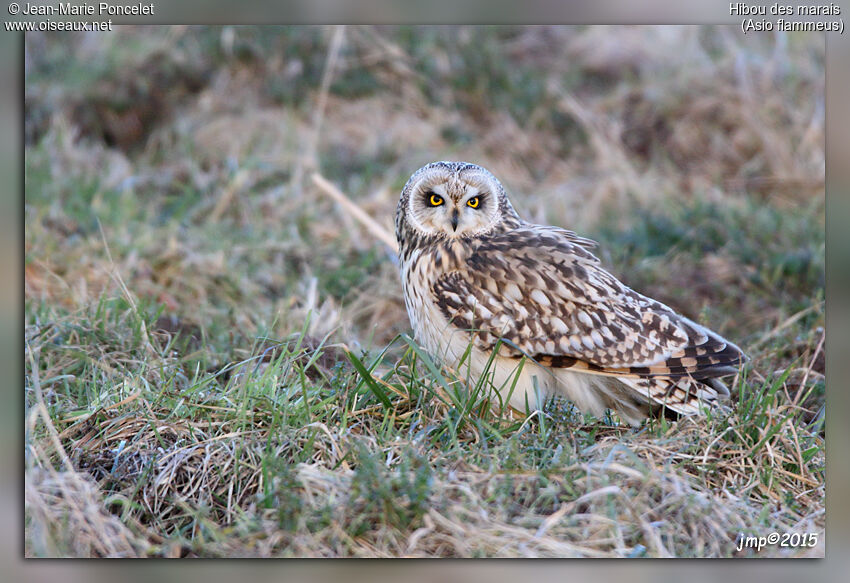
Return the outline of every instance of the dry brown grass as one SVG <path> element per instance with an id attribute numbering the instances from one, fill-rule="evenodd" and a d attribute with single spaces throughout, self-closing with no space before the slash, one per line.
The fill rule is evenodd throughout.
<path id="1" fill-rule="evenodd" d="M 443 460 L 444 452 L 406 441 L 381 445 L 355 429 L 343 432 L 332 424 L 312 423 L 290 432 L 285 439 L 269 447 L 268 414 L 252 416 L 249 430 L 220 407 L 205 422 L 167 422 L 168 411 L 151 412 L 159 417 L 119 415 L 78 423 L 62 433 L 67 443 L 72 444 L 79 473 L 32 470 L 27 479 L 27 503 L 33 525 L 45 528 L 71 521 L 73 531 L 30 532 L 34 554 L 70 553 L 79 556 L 134 556 L 140 553 L 173 554 L 173 545 L 162 545 L 171 524 L 192 520 L 184 553 L 212 556 L 496 556 L 728 556 L 736 536 L 763 528 L 765 508 L 781 508 L 768 520 L 769 528 L 782 532 L 824 532 L 822 476 L 808 468 L 824 466 L 821 456 L 801 465 L 799 474 L 782 469 L 800 455 L 799 435 L 788 422 L 758 455 L 742 447 L 734 423 L 721 432 L 699 420 L 685 420 L 658 434 L 636 435 L 626 429 L 602 429 L 594 445 L 575 448 L 576 461 L 545 470 L 505 470 L 491 464 L 484 468 L 460 459 Z M 355 537 L 350 533 L 366 503 L 353 494 L 352 481 L 357 479 L 350 454 L 358 448 L 374 448 L 392 469 L 415 448 L 431 465 L 445 469 L 430 477 L 424 511 L 407 530 L 369 515 L 370 527 Z M 310 459 L 293 465 L 282 476 L 263 473 L 263 460 L 294 461 L 308 442 L 314 453 Z M 95 483 L 136 484 L 131 494 L 106 496 Z M 298 505 L 263 509 L 260 493 L 269 491 Z M 352 426 L 374 424 L 374 408 L 351 411 Z M 821 549 L 776 549 L 771 555 L 820 556 Z M 116 508 L 137 529 L 133 532 L 105 508 Z M 790 514 L 782 505 L 792 495 L 801 511 Z M 767 469 L 778 473 L 766 484 L 758 478 Z M 394 501 L 404 505 L 405 491 L 393 491 Z M 131 517 L 140 515 L 149 517 L 144 528 Z M 398 479 L 400 474 L 392 471 L 375 479 Z M 571 431 L 580 434 L 585 428 L 578 424 Z M 764 508 L 752 500 L 770 501 Z"/>

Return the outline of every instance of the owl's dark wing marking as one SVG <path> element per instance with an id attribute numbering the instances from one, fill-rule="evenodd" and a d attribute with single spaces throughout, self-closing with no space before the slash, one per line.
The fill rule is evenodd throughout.
<path id="1" fill-rule="evenodd" d="M 435 282 L 433 292 L 443 314 L 457 327 L 466 331 L 480 348 L 491 351 L 501 338 L 500 354 L 513 357 L 528 356 L 545 365 L 553 367 L 574 367 L 593 373 L 620 376 L 682 378 L 708 378 L 731 373 L 746 359 L 739 348 L 716 334 L 678 314 L 663 304 L 633 291 L 604 270 L 589 250 L 593 243 L 566 230 L 525 224 L 517 229 L 484 237 L 477 241 L 477 247 L 467 258 L 465 268 L 447 273 Z"/>

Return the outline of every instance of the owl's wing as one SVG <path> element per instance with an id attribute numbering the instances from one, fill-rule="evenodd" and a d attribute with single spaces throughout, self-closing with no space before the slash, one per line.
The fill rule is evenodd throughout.
<path id="1" fill-rule="evenodd" d="M 467 258 L 465 269 L 449 272 L 435 282 L 433 292 L 442 312 L 455 327 L 465 330 L 479 347 L 489 351 L 501 340 L 500 355 L 514 357 L 527 356 L 544 365 L 555 367 L 577 367 L 600 374 L 676 378 L 709 378 L 731 373 L 746 359 L 740 349 L 718 335 L 678 314 L 663 304 L 633 291 L 604 270 L 589 250 L 593 243 L 563 229 L 525 225 L 520 228 L 479 239 L 477 248 Z"/>

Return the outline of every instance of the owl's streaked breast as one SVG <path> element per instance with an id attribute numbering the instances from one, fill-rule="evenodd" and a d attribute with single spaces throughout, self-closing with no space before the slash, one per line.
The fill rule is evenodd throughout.
<path id="1" fill-rule="evenodd" d="M 429 246 L 411 250 L 406 254 L 401 266 L 401 276 L 406 308 L 416 339 L 426 350 L 451 364 L 455 364 L 453 341 L 448 320 L 440 309 L 433 292 L 435 282 L 444 274 L 457 268 L 468 250 L 462 248 L 462 243 L 456 242 L 450 247 L 437 243 Z M 459 340 L 467 344 L 466 340 L 457 335 Z"/>

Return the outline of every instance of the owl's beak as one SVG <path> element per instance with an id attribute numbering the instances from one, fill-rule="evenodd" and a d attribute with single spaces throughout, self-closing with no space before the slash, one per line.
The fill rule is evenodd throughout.
<path id="1" fill-rule="evenodd" d="M 459 212 L 457 208 L 454 208 L 452 211 L 451 220 L 451 224 L 454 232 L 456 232 L 459 222 Z"/>

